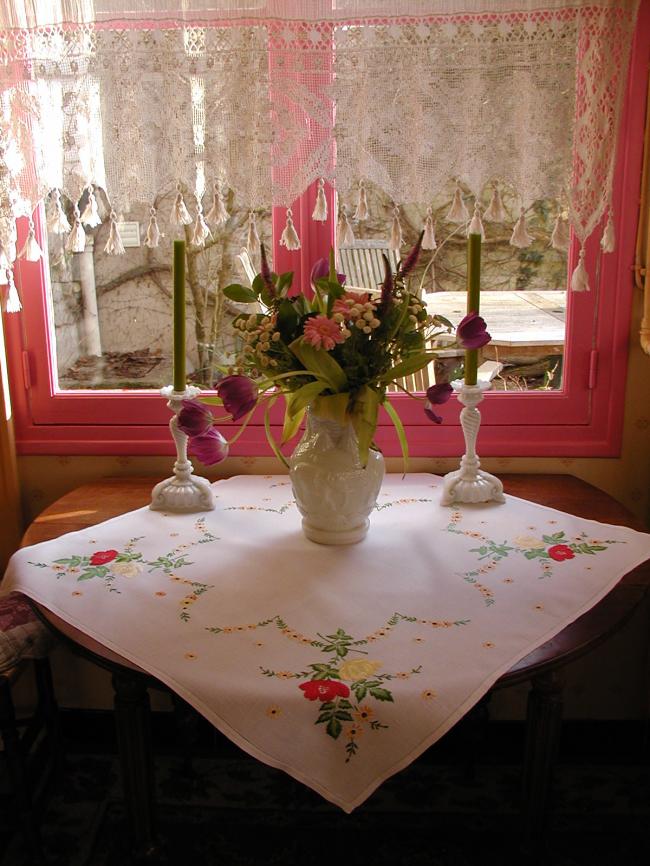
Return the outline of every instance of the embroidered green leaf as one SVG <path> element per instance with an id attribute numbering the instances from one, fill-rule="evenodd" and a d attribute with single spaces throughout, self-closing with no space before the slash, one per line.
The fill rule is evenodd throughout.
<path id="1" fill-rule="evenodd" d="M 370 688 L 369 693 L 378 700 L 385 701 L 393 702 L 393 697 L 390 691 L 386 689 L 380 688 Z"/>
<path id="2" fill-rule="evenodd" d="M 344 721 L 352 721 L 352 717 L 350 713 L 345 710 L 340 710 L 335 713 L 335 718 Z"/>
<path id="3" fill-rule="evenodd" d="M 361 702 L 365 697 L 368 691 L 367 686 L 363 683 L 356 683 L 352 685 L 352 690 L 354 691 L 357 702 Z"/>
<path id="4" fill-rule="evenodd" d="M 545 543 L 552 545 L 565 540 L 565 534 L 564 530 L 559 532 L 551 535 L 543 535 L 542 538 Z"/>
<path id="5" fill-rule="evenodd" d="M 523 553 L 525 557 L 530 560 L 537 558 L 541 558 L 550 559 L 549 555 L 546 550 L 540 549 L 533 549 L 531 550 L 527 550 Z"/>
<path id="6" fill-rule="evenodd" d="M 327 726 L 326 730 L 328 735 L 334 739 L 338 738 L 341 732 L 342 728 L 341 722 L 336 718 L 331 718 Z"/>

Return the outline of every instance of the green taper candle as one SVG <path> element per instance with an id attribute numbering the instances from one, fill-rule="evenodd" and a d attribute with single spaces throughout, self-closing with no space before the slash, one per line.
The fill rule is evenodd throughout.
<path id="1" fill-rule="evenodd" d="M 173 245 L 173 387 L 176 392 L 185 392 L 186 384 L 185 360 L 186 354 L 185 318 L 186 313 L 185 290 L 185 240 L 174 240 Z"/>
<path id="2" fill-rule="evenodd" d="M 481 238 L 481 234 L 469 234 L 468 238 L 467 281 L 468 292 L 467 297 L 467 313 L 479 313 L 480 291 Z M 465 384 L 476 385 L 477 381 L 478 355 L 478 349 L 468 349 L 465 353 L 465 363 L 464 378 Z"/>

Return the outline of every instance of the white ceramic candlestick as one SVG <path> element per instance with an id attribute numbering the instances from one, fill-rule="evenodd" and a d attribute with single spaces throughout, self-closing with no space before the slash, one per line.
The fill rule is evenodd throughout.
<path id="1" fill-rule="evenodd" d="M 193 467 L 187 456 L 188 436 L 179 429 L 177 416 L 184 399 L 192 399 L 200 393 L 200 389 L 193 386 L 187 386 L 184 392 L 173 391 L 173 386 L 168 386 L 161 389 L 161 395 L 168 399 L 168 406 L 174 414 L 169 423 L 170 430 L 176 446 L 177 458 L 174 464 L 172 477 L 160 482 L 153 488 L 150 508 L 154 510 L 188 513 L 213 510 L 215 506 L 214 493 L 208 480 L 192 474 Z"/>
<path id="2" fill-rule="evenodd" d="M 475 503 L 492 501 L 505 502 L 502 483 L 494 476 L 480 469 L 480 462 L 475 449 L 481 417 L 477 406 L 483 398 L 483 392 L 489 388 L 489 383 L 481 383 L 474 385 L 466 385 L 463 380 L 451 383 L 458 394 L 459 401 L 464 405 L 460 418 L 465 440 L 466 451 L 461 460 L 460 469 L 447 474 L 444 479 L 442 505 L 450 505 L 456 503 Z"/>

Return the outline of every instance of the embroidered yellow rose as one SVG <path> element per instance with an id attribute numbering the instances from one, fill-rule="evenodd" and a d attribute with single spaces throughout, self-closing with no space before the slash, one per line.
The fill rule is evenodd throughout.
<path id="1" fill-rule="evenodd" d="M 137 576 L 142 571 L 142 567 L 131 561 L 132 562 L 126 562 L 114 563 L 110 566 L 113 573 L 122 577 L 131 578 Z"/>
<path id="2" fill-rule="evenodd" d="M 546 547 L 546 543 L 541 539 L 531 536 L 520 535 L 514 539 L 514 544 L 518 547 L 524 549 L 541 549 Z"/>
<path id="3" fill-rule="evenodd" d="M 339 668 L 339 675 L 342 680 L 353 682 L 365 679 L 372 676 L 382 665 L 380 661 L 376 661 L 361 659 L 351 659 L 343 662 Z"/>

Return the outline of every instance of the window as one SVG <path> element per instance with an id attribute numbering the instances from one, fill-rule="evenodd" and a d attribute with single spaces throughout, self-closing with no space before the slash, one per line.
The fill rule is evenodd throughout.
<path id="1" fill-rule="evenodd" d="M 23 453 L 172 453 L 167 429 L 168 411 L 156 388 L 168 382 L 171 311 L 169 295 L 169 251 L 148 249 L 143 243 L 150 214 L 146 207 L 118 214 L 127 254 L 109 259 L 101 253 L 109 225 L 89 231 L 85 252 L 62 257 L 56 238 L 45 239 L 42 216 L 36 226 L 37 236 L 48 250 L 48 260 L 18 263 L 17 276 L 24 303 L 23 316 L 7 316 L 6 322 L 19 448 Z M 547 246 L 556 214 L 541 197 L 528 211 L 538 243 L 520 251 L 506 243 L 512 224 L 499 237 L 489 225 L 484 260 L 484 312 L 491 330 L 490 306 L 502 315 L 505 296 L 489 297 L 490 292 L 507 292 L 534 312 L 533 328 L 543 321 L 549 325 L 549 337 L 538 356 L 534 338 L 527 339 L 539 367 L 534 375 L 525 371 L 532 365 L 503 338 L 490 348 L 488 359 L 503 365 L 481 407 L 483 418 L 480 447 L 481 455 L 614 455 L 620 439 L 631 284 L 628 264 L 633 260 L 634 215 L 629 191 L 638 188 L 643 113 L 637 110 L 644 100 L 643 36 L 650 31 L 650 16 L 647 5 L 640 13 L 620 137 L 612 206 L 619 244 L 615 253 L 602 256 L 595 237 L 587 242 L 585 262 L 593 280 L 591 293 L 566 293 L 568 280 L 579 259 L 575 241 L 566 257 Z M 250 209 L 228 200 L 229 222 L 206 249 L 193 254 L 196 267 L 191 287 L 189 355 L 197 381 L 208 382 L 215 358 L 227 356 L 228 346 L 221 325 L 228 321 L 217 288 L 245 277 L 237 255 L 246 242 Z M 292 216 L 303 246 L 291 252 L 279 244 L 286 217 L 286 208 L 255 208 L 258 235 L 271 243 L 276 270 L 295 270 L 297 285 L 306 286 L 312 261 L 326 254 L 334 239 L 337 202 L 328 183 L 329 220 L 321 223 L 311 221 L 318 185 L 314 182 L 292 203 Z M 439 219 L 437 253 L 422 282 L 426 300 L 435 312 L 447 303 L 452 320 L 463 290 L 463 246 L 451 227 Z M 444 408 L 445 424 L 433 430 L 416 403 L 400 394 L 393 398 L 407 426 L 411 453 L 424 456 L 458 455 L 462 445 L 456 403 Z M 376 220 L 354 225 L 357 246 L 386 243 L 393 201 L 369 180 L 367 190 Z M 237 443 L 233 453 L 268 453 L 260 418 Z M 427 209 L 406 203 L 400 206 L 400 220 L 408 241 L 415 236 Z M 381 418 L 377 442 L 388 455 L 400 452 L 387 416 Z M 453 185 L 440 189 L 440 199 L 430 204 L 435 215 L 442 215 L 455 191 Z M 173 207 L 174 188 L 157 205 L 160 215 Z M 347 185 L 340 201 L 351 211 L 354 184 Z M 452 376 L 457 360 L 452 355 L 438 374 Z M 282 98 L 272 92 L 272 109 L 282 115 Z M 204 135 L 200 110 L 192 135 Z M 504 202 L 511 215 L 517 208 L 504 192 Z M 28 230 L 24 220 L 18 242 L 19 248 Z M 105 207 L 101 188 L 95 192 L 101 208 Z"/>

